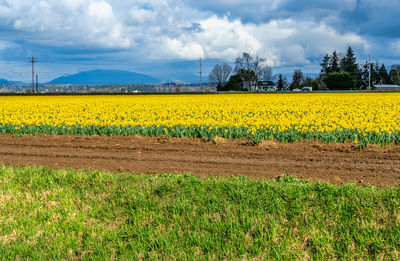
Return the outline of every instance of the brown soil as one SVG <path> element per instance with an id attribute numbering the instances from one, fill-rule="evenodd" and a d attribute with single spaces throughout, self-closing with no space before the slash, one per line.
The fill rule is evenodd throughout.
<path id="1" fill-rule="evenodd" d="M 365 185 L 372 185 L 382 187 L 388 185 L 400 185 L 400 146 L 381 147 L 377 146 L 370 146 L 361 151 L 353 144 L 335 144 L 325 145 L 317 142 L 288 144 L 271 141 L 264 141 L 257 145 L 248 140 L 216 140 L 207 141 L 199 139 L 173 139 L 168 140 L 164 137 L 158 137 L 154 138 L 133 136 L 124 137 L 74 136 L 54 136 L 50 135 L 17 137 L 12 135 L 0 135 L 0 164 L 16 166 L 47 166 L 52 168 L 95 169 L 110 171 L 126 171 L 144 174 L 157 173 L 191 173 L 199 176 L 220 175 L 245 175 L 256 178 L 267 179 L 276 178 L 286 173 L 313 181 L 327 181 L 337 184 L 355 182 Z"/>

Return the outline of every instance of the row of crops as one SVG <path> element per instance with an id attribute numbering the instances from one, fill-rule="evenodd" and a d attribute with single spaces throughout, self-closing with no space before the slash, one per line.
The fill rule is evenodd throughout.
<path id="1" fill-rule="evenodd" d="M 25 134 L 72 134 L 95 135 L 143 135 L 154 136 L 165 135 L 169 137 L 197 137 L 209 139 L 217 136 L 227 138 L 249 138 L 256 142 L 265 139 L 276 139 L 282 142 L 307 141 L 315 139 L 325 142 L 343 142 L 350 141 L 364 146 L 370 143 L 383 145 L 400 144 L 400 93 L 359 93 L 347 94 L 335 93 L 325 94 L 317 93 L 315 94 L 235 94 L 213 95 L 187 95 L 85 96 L 0 97 L 0 133 Z"/>

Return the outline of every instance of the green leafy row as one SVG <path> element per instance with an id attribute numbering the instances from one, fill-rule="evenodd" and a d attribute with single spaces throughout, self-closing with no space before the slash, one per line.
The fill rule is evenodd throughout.
<path id="1" fill-rule="evenodd" d="M 80 125 L 70 126 L 65 125 L 57 126 L 42 125 L 38 126 L 34 125 L 21 126 L 9 125 L 0 125 L 0 133 L 21 135 L 26 134 L 34 135 L 41 134 L 69 135 L 73 134 L 77 135 L 124 136 L 130 135 L 153 136 L 181 137 L 211 139 L 217 137 L 232 139 L 248 138 L 258 143 L 262 140 L 270 140 L 275 139 L 281 142 L 289 142 L 319 140 L 325 143 L 338 143 L 353 142 L 357 144 L 361 147 L 367 146 L 369 144 L 375 144 L 385 146 L 392 144 L 400 144 L 400 131 L 395 133 L 389 133 L 385 132 L 379 133 L 373 131 L 365 132 L 355 129 L 346 129 L 326 132 L 308 131 L 304 132 L 293 129 L 288 131 L 280 131 L 275 128 L 251 130 L 253 128 L 239 127 L 217 127 L 205 125 L 201 126 L 194 125 L 190 126 L 186 126 L 180 125 L 171 127 L 163 126 L 84 126 Z"/>

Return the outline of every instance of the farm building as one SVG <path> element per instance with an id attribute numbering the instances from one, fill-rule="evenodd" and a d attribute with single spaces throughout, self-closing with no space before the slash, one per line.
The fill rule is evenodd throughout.
<path id="1" fill-rule="evenodd" d="M 273 81 L 259 81 L 258 84 L 258 86 L 257 90 L 260 91 L 277 91 L 277 87 Z"/>
<path id="2" fill-rule="evenodd" d="M 243 89 L 246 89 L 250 91 L 257 91 L 261 92 L 268 91 L 277 91 L 277 87 L 273 81 L 260 81 L 256 84 L 254 81 L 248 82 L 244 81 L 243 84 Z"/>
<path id="3" fill-rule="evenodd" d="M 400 91 L 400 86 L 398 85 L 382 84 L 378 85 L 374 85 L 374 89 L 377 91 Z"/>

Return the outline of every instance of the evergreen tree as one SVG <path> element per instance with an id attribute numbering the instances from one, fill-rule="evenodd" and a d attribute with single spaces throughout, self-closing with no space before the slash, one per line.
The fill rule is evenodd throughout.
<path id="1" fill-rule="evenodd" d="M 233 91 L 238 91 L 243 90 L 243 82 L 242 77 L 238 74 L 234 74 L 236 75 L 232 75 L 229 80 L 223 88 L 222 90 L 224 91 L 235 90 Z"/>
<path id="2" fill-rule="evenodd" d="M 365 72 L 366 74 L 367 84 L 368 86 L 368 77 L 369 71 L 366 70 L 369 69 L 371 73 L 371 87 L 372 87 L 376 84 L 380 84 L 379 73 L 379 68 L 380 68 L 378 63 L 372 64 L 374 63 L 370 63 L 369 66 L 368 65 Z"/>
<path id="3" fill-rule="evenodd" d="M 358 65 L 356 62 L 356 58 L 352 48 L 350 47 L 349 46 L 346 54 L 341 60 L 341 71 L 350 73 L 350 74 L 356 82 L 356 86 L 359 87 L 362 85 L 361 73 Z"/>
<path id="4" fill-rule="evenodd" d="M 286 84 L 285 85 L 285 80 L 283 78 L 282 74 L 279 74 L 278 80 L 278 84 L 277 86 L 278 90 L 280 90 L 284 89 Z"/>
<path id="5" fill-rule="evenodd" d="M 361 80 L 364 86 L 367 87 L 368 87 L 369 81 L 369 76 L 370 78 L 370 83 L 372 88 L 375 84 L 376 84 L 380 83 L 379 76 L 379 68 L 378 64 L 369 63 L 367 60 L 366 63 L 362 66 L 361 75 Z M 371 75 L 370 73 L 371 71 Z"/>
<path id="6" fill-rule="evenodd" d="M 330 59 L 330 73 L 335 72 L 340 72 L 340 69 L 339 58 L 336 51 L 334 51 Z"/>
<path id="7" fill-rule="evenodd" d="M 371 78 L 373 79 L 373 83 L 376 84 L 380 84 L 381 80 L 380 79 L 379 71 L 380 67 L 378 61 L 372 66 L 371 67 L 371 76 L 372 74 Z"/>
<path id="8" fill-rule="evenodd" d="M 330 56 L 327 54 L 326 54 L 323 59 L 321 63 L 321 71 L 320 76 L 326 76 L 330 74 L 331 73 L 330 62 Z"/>
<path id="9" fill-rule="evenodd" d="M 341 70 L 345 72 L 349 72 L 351 75 L 351 73 L 356 65 L 356 59 L 353 51 L 351 47 L 349 47 L 346 54 L 341 60 Z"/>
<path id="10" fill-rule="evenodd" d="M 384 64 L 382 64 L 380 68 L 378 73 L 379 75 L 379 83 L 384 84 L 390 84 L 390 78 Z"/>
<path id="11" fill-rule="evenodd" d="M 362 66 L 361 75 L 361 81 L 363 86 L 368 87 L 369 85 L 369 76 L 370 64 L 367 60 L 366 63 Z M 372 86 L 372 81 L 371 84 Z"/>
<path id="12" fill-rule="evenodd" d="M 284 89 L 287 89 L 288 85 L 288 81 L 286 76 L 284 76 L 283 79 L 283 83 Z"/>

